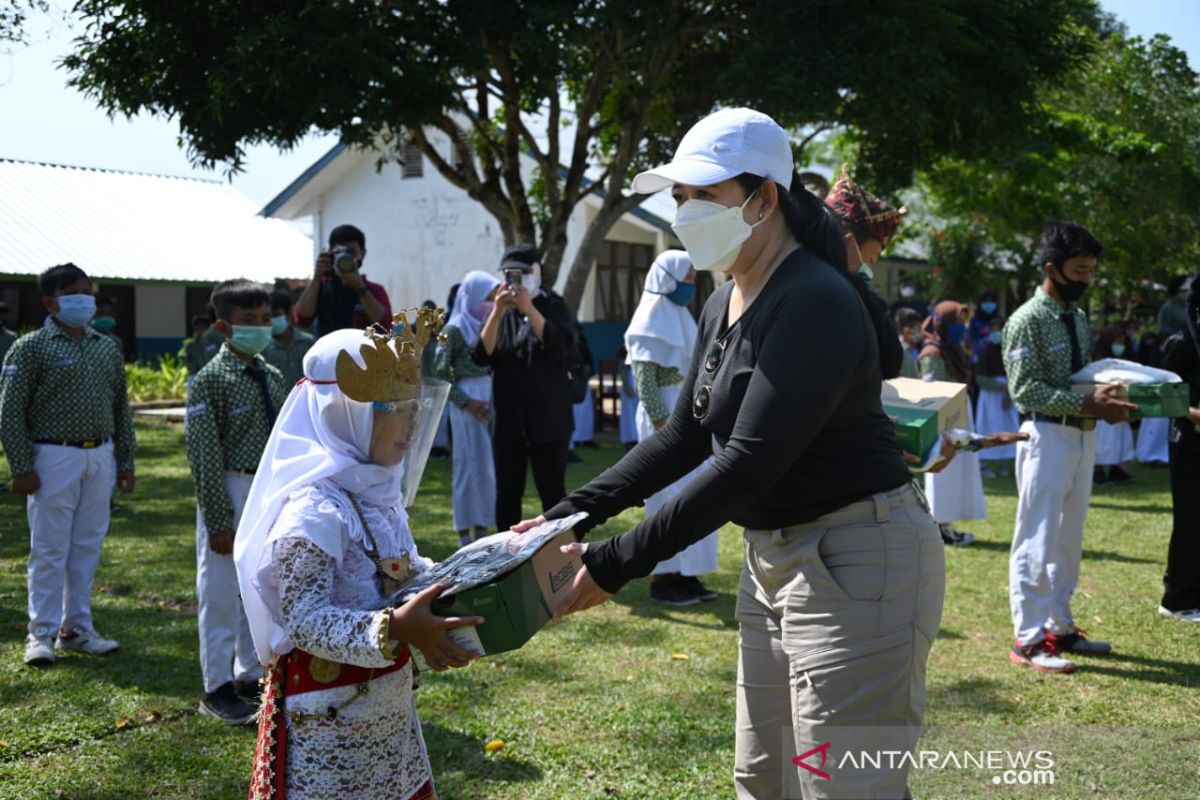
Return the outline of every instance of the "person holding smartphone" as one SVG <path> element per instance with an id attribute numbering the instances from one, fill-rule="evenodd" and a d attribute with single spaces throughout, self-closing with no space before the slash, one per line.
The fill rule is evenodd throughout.
<path id="1" fill-rule="evenodd" d="M 568 375 L 568 360 L 576 345 L 576 320 L 563 298 L 541 286 L 540 254 L 534 245 L 525 243 L 509 247 L 500 261 L 504 280 L 471 355 L 476 364 L 492 368 L 494 421 L 493 450 L 496 478 L 496 525 L 501 532 L 521 520 L 527 463 L 531 465 L 543 510 L 551 507 L 565 496 L 565 474 L 569 444 L 574 427 L 572 387 Z"/>
<path id="2" fill-rule="evenodd" d="M 333 331 L 348 328 L 363 328 L 375 322 L 389 327 L 392 314 L 387 291 L 382 285 L 368 280 L 361 270 L 366 255 L 365 234 L 353 225 L 339 225 L 332 230 L 329 237 L 329 250 L 321 253 L 315 263 L 314 277 L 304 289 L 295 305 L 295 322 L 298 328 L 308 330 L 315 322 L 317 335 L 324 335 Z"/>

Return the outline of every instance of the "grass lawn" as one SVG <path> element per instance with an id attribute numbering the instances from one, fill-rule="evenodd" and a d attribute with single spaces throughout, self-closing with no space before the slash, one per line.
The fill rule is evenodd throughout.
<path id="1" fill-rule="evenodd" d="M 958 750 L 1048 749 L 1054 756 L 1054 787 L 995 786 L 988 771 L 919 769 L 911 779 L 917 797 L 1190 798 L 1200 797 L 1200 630 L 1155 615 L 1171 519 L 1166 471 L 1133 467 L 1136 484 L 1098 490 L 1092 500 L 1076 614 L 1091 636 L 1113 640 L 1119 655 L 1088 659 L 1074 676 L 1044 676 L 1008 663 L 1007 554 L 1016 499 L 1012 479 L 987 481 L 991 519 L 966 526 L 978 536 L 975 546 L 947 551 L 948 589 L 942 629 L 930 659 L 926 747 Z M 521 651 L 479 661 L 468 669 L 424 677 L 417 700 L 442 798 L 690 798 L 731 796 L 737 633 L 732 608 L 742 552 L 739 532 L 729 526 L 721 532 L 720 572 L 705 580 L 721 593 L 718 601 L 682 611 L 651 605 L 644 580 L 629 585 L 612 603 L 546 629 Z M 121 499 L 104 552 L 93 607 L 99 630 L 123 644 L 118 654 L 99 658 L 67 653 L 49 670 L 22 666 L 28 537 L 23 502 L 5 493 L 0 503 L 0 798 L 243 798 L 253 745 L 253 728 L 228 729 L 195 713 L 200 686 L 194 601 L 194 504 L 179 428 L 139 423 L 139 485 L 135 495 Z M 448 462 L 431 462 L 414 514 L 414 531 L 424 553 L 440 559 L 452 551 Z M 621 455 L 617 446 L 580 451 L 586 463 L 570 467 L 567 486 L 578 486 Z M 621 532 L 639 519 L 635 509 L 608 523 L 595 537 Z M 493 738 L 507 743 L 499 753 L 485 754 L 483 744 Z"/>

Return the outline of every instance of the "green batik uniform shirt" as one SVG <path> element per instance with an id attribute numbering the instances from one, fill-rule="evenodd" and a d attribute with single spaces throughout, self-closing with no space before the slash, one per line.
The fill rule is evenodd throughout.
<path id="1" fill-rule="evenodd" d="M 1065 310 L 1039 286 L 1032 298 L 1017 309 L 1003 328 L 1003 357 L 1010 396 L 1023 414 L 1038 413 L 1056 416 L 1075 416 L 1082 412 L 1085 396 L 1070 391 L 1071 349 L 1067 326 L 1061 317 L 1068 313 L 1074 315 L 1075 333 L 1084 365 L 1089 361 L 1090 335 L 1086 314 L 1072 303 Z"/>
<path id="2" fill-rule="evenodd" d="M 278 413 L 288 393 L 288 387 L 279 371 L 256 355 L 253 366 L 242 360 L 225 345 L 196 376 L 189 397 L 186 432 L 186 450 L 196 488 L 197 501 L 207 529 L 213 534 L 233 527 L 234 509 L 225 484 L 225 471 L 252 473 L 256 471 L 271 430 L 271 419 Z M 255 368 L 264 370 L 272 406 L 270 418 L 261 386 L 249 371 Z"/>
<path id="3" fill-rule="evenodd" d="M 491 372 L 490 367 L 476 365 L 470 355 L 472 348 L 468 347 L 461 331 L 455 326 L 449 325 L 442 329 L 447 341 L 437 345 L 432 375 L 451 384 L 448 400 L 460 409 L 465 408 L 470 398 L 457 386 L 457 382 L 464 379 L 490 376 Z"/>
<path id="4" fill-rule="evenodd" d="M 11 347 L 0 370 L 0 436 L 13 476 L 34 473 L 34 443 L 41 441 L 70 442 L 112 438 L 117 472 L 133 472 L 136 445 L 132 416 L 128 401 L 124 360 L 116 341 L 86 326 L 81 342 L 76 342 L 55 321 L 47 325 L 18 339 Z"/>
<path id="5" fill-rule="evenodd" d="M 285 383 L 290 390 L 304 375 L 303 370 L 303 360 L 306 354 L 315 342 L 315 338 L 309 334 L 292 328 L 292 341 L 289 347 L 282 347 L 274 337 L 261 354 L 265 361 L 275 367 L 282 373 Z"/>

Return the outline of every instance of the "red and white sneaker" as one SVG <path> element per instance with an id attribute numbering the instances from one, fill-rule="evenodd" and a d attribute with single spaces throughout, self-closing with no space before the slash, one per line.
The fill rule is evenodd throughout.
<path id="1" fill-rule="evenodd" d="M 1093 655 L 1106 655 L 1112 652 L 1111 644 L 1107 641 L 1091 640 L 1086 637 L 1084 630 L 1077 628 L 1073 633 L 1061 635 L 1056 635 L 1049 630 L 1045 630 L 1045 640 L 1054 653 L 1072 652 Z"/>
<path id="2" fill-rule="evenodd" d="M 1010 661 L 1017 664 L 1028 666 L 1040 672 L 1062 674 L 1075 672 L 1076 664 L 1056 654 L 1044 639 L 1037 642 L 1026 645 L 1015 643 L 1009 654 Z"/>

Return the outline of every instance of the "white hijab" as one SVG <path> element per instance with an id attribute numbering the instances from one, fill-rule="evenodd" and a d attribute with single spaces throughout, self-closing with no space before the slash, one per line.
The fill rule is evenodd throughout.
<path id="1" fill-rule="evenodd" d="M 502 283 L 497 276 L 484 271 L 470 271 L 464 278 L 456 295 L 454 304 L 446 324 L 448 326 L 454 326 L 462 335 L 468 348 L 473 348 L 478 341 L 483 323 L 472 314 L 472 310 L 485 302 L 489 293 Z"/>
<path id="2" fill-rule="evenodd" d="M 647 276 L 642 295 L 624 336 L 625 345 L 628 352 L 627 363 L 638 361 L 650 362 L 666 367 L 674 367 L 684 375 L 689 367 L 697 336 L 697 324 L 689 310 L 669 300 L 667 296 L 682 282 L 693 265 L 684 250 L 667 250 L 657 256 Z"/>
<path id="3" fill-rule="evenodd" d="M 278 587 L 271 570 L 272 529 L 290 494 L 321 481 L 328 481 L 374 505 L 395 510 L 403 524 L 407 517 L 401 506 L 402 467 L 384 467 L 368 462 L 373 423 L 373 405 L 348 399 L 336 384 L 335 364 L 339 353 L 346 350 L 363 367 L 359 348 L 364 340 L 362 330 L 344 329 L 323 336 L 310 348 L 303 361 L 305 380 L 292 389 L 281 410 L 264 451 L 237 530 L 233 552 L 244 607 L 260 662 L 266 664 L 273 653 L 286 653 L 293 647 L 275 620 L 279 607 Z M 362 526 L 347 499 L 336 502 L 340 517 L 348 524 L 352 540 L 362 537 Z M 340 558 L 341 546 L 316 536 L 311 541 L 336 558 Z"/>

